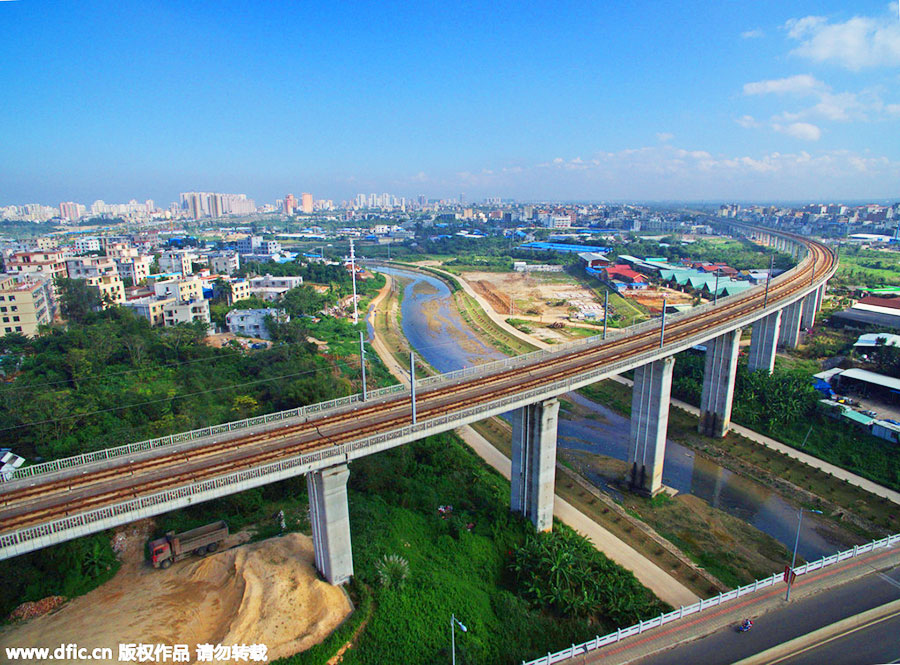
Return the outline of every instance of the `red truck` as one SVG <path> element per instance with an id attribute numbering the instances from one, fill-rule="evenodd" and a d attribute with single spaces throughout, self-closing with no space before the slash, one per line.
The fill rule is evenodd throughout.
<path id="1" fill-rule="evenodd" d="M 223 520 L 178 534 L 173 531 L 167 533 L 164 537 L 151 541 L 150 546 L 151 559 L 153 567 L 167 569 L 172 563 L 188 556 L 192 553 L 200 555 L 216 551 L 219 545 L 228 535 L 228 526 Z"/>

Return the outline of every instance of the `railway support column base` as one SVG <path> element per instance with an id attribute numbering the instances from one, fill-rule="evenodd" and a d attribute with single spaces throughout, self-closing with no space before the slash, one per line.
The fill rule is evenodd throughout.
<path id="1" fill-rule="evenodd" d="M 741 329 L 736 329 L 707 342 L 703 385 L 700 404 L 700 418 L 698 428 L 699 433 L 711 437 L 721 438 L 726 435 L 730 425 Z"/>
<path id="2" fill-rule="evenodd" d="M 780 332 L 782 312 L 779 310 L 755 322 L 752 327 L 751 343 L 748 356 L 748 368 L 751 372 L 762 371 L 772 374 L 774 368 L 774 364 Z"/>
<path id="3" fill-rule="evenodd" d="M 339 585 L 347 583 L 353 574 L 353 567 L 347 491 L 347 483 L 349 472 L 347 465 L 343 464 L 318 471 L 310 472 L 307 476 L 307 484 L 316 568 L 329 583 Z"/>
<path id="4" fill-rule="evenodd" d="M 664 490 L 661 481 L 657 487 L 652 487 L 646 483 L 648 471 L 646 465 L 639 465 L 636 461 L 632 466 L 631 475 L 629 483 L 629 489 L 635 494 L 649 498 L 652 498 Z"/>
<path id="5" fill-rule="evenodd" d="M 638 493 L 653 496 L 662 491 L 662 478 L 665 450 L 674 357 L 671 356 L 642 366 L 635 370 L 632 399 L 629 459 L 632 463 L 632 490 Z"/>
<path id="6" fill-rule="evenodd" d="M 521 514 L 532 522 L 538 531 L 551 531 L 552 526 L 555 485 L 557 435 L 559 403 L 555 398 L 543 402 L 522 407 L 513 412 L 512 429 L 511 511 Z"/>

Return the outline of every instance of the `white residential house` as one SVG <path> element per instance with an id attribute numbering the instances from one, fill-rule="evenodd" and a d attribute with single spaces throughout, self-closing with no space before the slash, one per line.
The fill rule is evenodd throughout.
<path id="1" fill-rule="evenodd" d="M 174 326 L 180 323 L 190 323 L 198 321 L 204 321 L 207 325 L 211 323 L 208 301 L 201 299 L 195 300 L 169 303 L 163 306 L 163 322 L 166 327 Z"/>
<path id="2" fill-rule="evenodd" d="M 274 240 L 266 240 L 259 236 L 251 236 L 240 239 L 237 245 L 239 254 L 268 255 L 274 255 L 281 253 L 281 247 L 279 242 Z"/>
<path id="3" fill-rule="evenodd" d="M 221 252 L 223 253 L 209 255 L 209 265 L 212 272 L 216 274 L 232 275 L 240 269 L 240 255 L 233 252 Z"/>
<path id="4" fill-rule="evenodd" d="M 193 262 L 199 260 L 199 256 L 195 252 L 188 250 L 171 250 L 162 253 L 159 258 L 160 271 L 163 273 L 181 273 L 183 277 L 193 273 Z"/>
<path id="5" fill-rule="evenodd" d="M 150 274 L 150 270 L 153 260 L 152 256 L 144 255 L 139 256 L 115 258 L 115 260 L 121 279 L 130 279 L 132 285 L 137 285 L 148 278 Z"/>
<path id="6" fill-rule="evenodd" d="M 101 251 L 101 240 L 97 237 L 79 237 L 74 240 L 74 250 L 76 254 L 82 254 L 93 251 Z"/>
<path id="7" fill-rule="evenodd" d="M 275 308 L 267 308 L 263 309 L 238 309 L 230 311 L 226 316 L 226 324 L 230 333 L 265 339 L 271 339 L 270 334 L 266 327 L 265 322 L 266 317 L 270 316 L 282 323 L 290 322 L 290 318 L 284 310 Z"/>
<path id="8" fill-rule="evenodd" d="M 174 297 L 181 301 L 199 300 L 203 298 L 203 294 L 202 283 L 199 277 L 191 276 L 192 277 L 181 279 L 173 279 L 158 281 L 153 284 L 154 293 L 158 297 Z"/>
<path id="9" fill-rule="evenodd" d="M 276 301 L 281 299 L 287 291 L 302 285 L 304 279 L 300 276 L 277 276 L 268 275 L 255 277 L 249 279 L 251 293 L 267 301 Z"/>

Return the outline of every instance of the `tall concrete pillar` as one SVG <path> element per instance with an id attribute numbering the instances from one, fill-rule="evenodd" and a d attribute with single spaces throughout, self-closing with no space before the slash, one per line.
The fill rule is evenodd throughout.
<path id="1" fill-rule="evenodd" d="M 707 342 L 704 375 L 700 406 L 700 418 L 698 428 L 699 433 L 713 437 L 723 438 L 729 429 L 731 415 L 741 330 L 737 329 L 719 336 Z"/>
<path id="2" fill-rule="evenodd" d="M 748 367 L 751 372 L 758 371 L 766 371 L 769 375 L 773 372 L 778 340 L 780 336 L 780 331 L 782 311 L 779 310 L 755 322 L 752 329 L 751 343 L 748 358 Z"/>
<path id="3" fill-rule="evenodd" d="M 816 292 L 817 296 L 816 301 L 816 312 L 820 311 L 822 307 L 824 298 L 826 291 L 827 282 L 822 284 Z"/>
<path id="4" fill-rule="evenodd" d="M 803 298 L 801 306 L 801 328 L 812 328 L 815 322 L 815 317 L 817 310 L 817 306 L 819 294 L 819 290 L 817 289 Z"/>
<path id="5" fill-rule="evenodd" d="M 669 357 L 644 365 L 635 370 L 632 401 L 629 460 L 632 464 L 631 485 L 635 491 L 652 496 L 658 493 L 662 488 L 662 477 L 665 449 L 674 357 Z"/>
<path id="6" fill-rule="evenodd" d="M 329 583 L 337 585 L 346 583 L 353 574 L 353 567 L 347 491 L 347 483 L 349 472 L 347 465 L 343 464 L 307 474 L 307 484 L 316 568 Z"/>
<path id="7" fill-rule="evenodd" d="M 532 522 L 538 531 L 552 531 L 553 508 L 555 488 L 555 474 L 559 402 L 555 398 L 544 402 L 521 407 L 512 413 L 512 427 L 511 510 L 521 514 Z"/>
<path id="8" fill-rule="evenodd" d="M 801 321 L 802 305 L 802 301 L 798 301 L 786 306 L 782 311 L 782 315 L 781 328 L 779 338 L 779 344 L 786 348 L 792 348 L 796 347 L 799 341 L 799 333 Z"/>

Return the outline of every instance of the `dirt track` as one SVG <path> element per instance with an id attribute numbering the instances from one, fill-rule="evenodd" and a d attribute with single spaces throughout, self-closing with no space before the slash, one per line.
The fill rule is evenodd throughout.
<path id="1" fill-rule="evenodd" d="M 143 560 L 143 546 L 148 532 L 147 521 L 127 526 L 122 568 L 110 582 L 86 595 L 73 600 L 57 612 L 0 630 L 0 648 L 12 646 L 45 646 L 54 648 L 63 643 L 74 643 L 86 648 L 110 647 L 117 656 L 119 643 L 188 644 L 194 657 L 196 644 L 266 644 L 269 660 L 290 655 L 320 642 L 342 622 L 352 609 L 344 591 L 319 580 L 313 565 L 313 550 L 310 538 L 299 533 L 233 548 L 202 558 L 189 558 L 164 571 L 151 569 Z"/>

